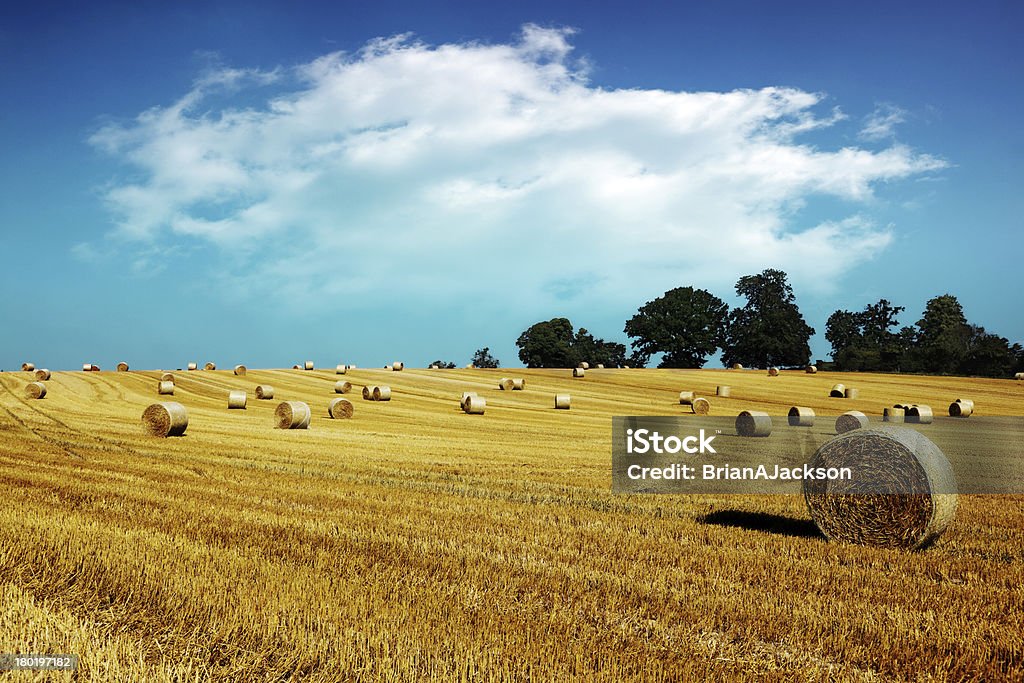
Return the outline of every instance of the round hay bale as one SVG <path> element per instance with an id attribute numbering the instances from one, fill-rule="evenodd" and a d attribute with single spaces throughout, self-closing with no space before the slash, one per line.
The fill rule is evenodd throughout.
<path id="1" fill-rule="evenodd" d="M 953 417 L 961 417 L 965 418 L 971 416 L 974 410 L 974 400 L 962 399 L 957 398 L 949 407 L 949 415 Z"/>
<path id="2" fill-rule="evenodd" d="M 116 369 L 117 372 L 126 372 L 130 369 L 128 363 L 122 361 L 117 364 Z"/>
<path id="3" fill-rule="evenodd" d="M 711 411 L 711 404 L 707 399 L 699 397 L 694 399 L 691 405 L 691 410 L 693 414 L 704 415 L 709 415 Z"/>
<path id="4" fill-rule="evenodd" d="M 292 367 L 293 370 L 302 370 L 302 366 L 301 366 L 298 364 L 294 364 Z"/>
<path id="5" fill-rule="evenodd" d="M 742 370 L 744 366 L 740 363 L 735 363 L 730 367 L 735 370 Z"/>
<path id="6" fill-rule="evenodd" d="M 189 371 L 193 371 L 197 370 L 198 366 L 197 363 L 193 362 L 189 362 L 187 365 L 187 370 Z"/>
<path id="7" fill-rule="evenodd" d="M 22 371 L 27 372 L 34 372 L 35 368 L 34 364 L 29 362 L 24 362 L 21 367 Z"/>
<path id="8" fill-rule="evenodd" d="M 722 397 L 729 397 L 731 394 L 731 388 L 732 387 L 728 386 L 721 385 L 716 387 L 716 395 Z"/>
<path id="9" fill-rule="evenodd" d="M 605 368 L 604 364 L 600 364 L 600 363 L 596 365 L 596 369 L 605 369 Z"/>
<path id="10" fill-rule="evenodd" d="M 269 400 L 274 398 L 274 388 L 270 385 L 257 385 L 255 389 L 255 395 L 258 400 Z"/>
<path id="11" fill-rule="evenodd" d="M 779 375 L 780 371 L 778 367 L 772 367 L 768 368 L 768 376 L 775 377 Z"/>
<path id="12" fill-rule="evenodd" d="M 390 401 L 392 394 L 390 386 L 374 386 L 372 394 L 373 401 Z"/>
<path id="13" fill-rule="evenodd" d="M 188 413 L 184 406 L 176 402 L 163 402 L 149 405 L 142 414 L 142 424 L 145 431 L 150 435 L 160 437 L 180 436 L 186 431 L 188 424 Z"/>
<path id="14" fill-rule="evenodd" d="M 304 368 L 306 371 L 310 371 L 314 370 L 314 365 L 313 361 L 309 360 L 307 360 L 304 364 Z"/>
<path id="15" fill-rule="evenodd" d="M 160 381 L 168 381 L 174 383 L 175 379 L 173 374 L 169 372 L 163 372 L 160 377 Z"/>
<path id="16" fill-rule="evenodd" d="M 275 419 L 276 427 L 280 429 L 307 429 L 310 423 L 311 417 L 311 412 L 308 404 L 300 401 L 286 401 L 279 404 L 275 410 Z"/>
<path id="17" fill-rule="evenodd" d="M 585 361 L 580 363 L 579 362 L 578 368 L 585 370 L 589 369 L 590 367 L 589 363 Z"/>
<path id="18" fill-rule="evenodd" d="M 467 401 L 470 397 L 478 395 L 474 392 L 463 392 L 462 397 L 460 401 L 460 406 L 464 412 L 466 408 Z"/>
<path id="19" fill-rule="evenodd" d="M 234 375 L 239 376 L 245 376 L 247 372 L 247 366 L 239 364 L 234 367 L 233 371 Z"/>
<path id="20" fill-rule="evenodd" d="M 346 368 L 350 370 L 357 369 L 357 366 L 354 364 L 348 364 L 350 365 L 346 365 Z"/>
<path id="21" fill-rule="evenodd" d="M 97 365 L 96 364 L 92 364 L 90 368 L 90 371 L 95 372 L 100 372 L 101 368 Z"/>
<path id="22" fill-rule="evenodd" d="M 525 378 L 513 378 L 513 384 L 512 389 L 515 391 L 521 391 L 525 390 L 526 383 Z"/>
<path id="23" fill-rule="evenodd" d="M 1024 372 L 1019 372 L 1015 374 L 1015 379 L 1018 380 L 1024 380 Z"/>
<path id="24" fill-rule="evenodd" d="M 362 396 L 363 400 L 373 400 L 373 389 L 376 387 L 370 386 L 364 386 L 362 389 Z"/>
<path id="25" fill-rule="evenodd" d="M 247 393 L 242 390 L 233 390 L 229 392 L 227 409 L 246 409 L 247 399 Z"/>
<path id="26" fill-rule="evenodd" d="M 36 381 L 46 381 L 51 379 L 51 372 L 47 369 L 36 369 L 34 374 Z"/>
<path id="27" fill-rule="evenodd" d="M 744 437 L 766 437 L 770 435 L 772 430 L 772 421 L 768 413 L 760 411 L 743 411 L 738 414 L 735 423 L 737 434 Z"/>
<path id="28" fill-rule="evenodd" d="M 695 391 L 684 391 L 679 391 L 679 403 L 682 405 L 692 405 L 695 398 Z"/>
<path id="29" fill-rule="evenodd" d="M 573 378 L 581 378 L 585 376 L 585 368 L 573 368 Z"/>
<path id="30" fill-rule="evenodd" d="M 352 386 L 349 381 L 340 380 L 335 383 L 334 388 L 335 393 L 340 394 L 345 394 L 351 391 Z"/>
<path id="31" fill-rule="evenodd" d="M 336 374 L 341 375 L 343 375 L 347 373 L 347 366 L 343 365 L 337 365 L 336 368 Z"/>
<path id="32" fill-rule="evenodd" d="M 470 363 L 466 365 L 463 367 L 466 369 L 473 369 L 475 368 L 474 364 Z"/>
<path id="33" fill-rule="evenodd" d="M 906 422 L 918 424 L 931 424 L 934 420 L 932 409 L 926 405 L 912 405 L 906 412 Z"/>
<path id="34" fill-rule="evenodd" d="M 329 402 L 328 409 L 329 416 L 334 419 L 349 419 L 353 416 L 354 410 L 353 404 L 348 400 L 344 398 L 334 398 Z"/>
<path id="35" fill-rule="evenodd" d="M 91 372 L 93 367 L 91 363 L 84 363 L 82 367 L 82 371 L 85 372 Z"/>
<path id="36" fill-rule="evenodd" d="M 844 397 L 847 399 L 859 399 L 859 390 L 854 387 L 847 387 L 844 391 Z"/>
<path id="37" fill-rule="evenodd" d="M 818 371 L 817 367 L 813 365 L 810 365 L 806 367 L 805 372 L 808 374 L 814 374 L 818 372 Z"/>
<path id="38" fill-rule="evenodd" d="M 392 370 L 392 366 L 390 365 L 386 365 L 382 368 L 388 371 L 390 371 Z"/>
<path id="39" fill-rule="evenodd" d="M 554 408 L 561 410 L 569 410 L 571 406 L 571 396 L 568 394 L 556 394 L 554 398 Z"/>
<path id="40" fill-rule="evenodd" d="M 486 407 L 486 402 L 485 398 L 474 395 L 466 398 L 463 405 L 463 409 L 466 414 L 483 415 Z"/>
<path id="41" fill-rule="evenodd" d="M 46 385 L 41 382 L 31 382 L 25 386 L 25 393 L 28 398 L 33 399 L 41 399 L 45 397 L 47 390 Z"/>
<path id="42" fill-rule="evenodd" d="M 906 411 L 910 409 L 912 406 L 912 404 L 906 404 L 896 403 L 898 404 L 894 404 L 894 408 L 899 409 Z"/>
<path id="43" fill-rule="evenodd" d="M 212 371 L 216 370 L 216 364 L 212 362 L 207 362 L 204 366 L 204 370 L 207 371 Z"/>
<path id="44" fill-rule="evenodd" d="M 846 388 L 844 384 L 838 383 L 831 388 L 829 395 L 830 398 L 844 398 Z"/>
<path id="45" fill-rule="evenodd" d="M 883 422 L 896 423 L 903 423 L 905 419 L 905 409 L 901 406 L 896 406 L 894 407 L 887 407 L 883 409 Z"/>
<path id="46" fill-rule="evenodd" d="M 854 431 L 838 436 L 822 445 L 811 459 L 809 467 L 839 468 L 848 467 L 855 473 L 852 480 L 803 479 L 803 490 L 808 509 L 817 527 L 829 540 L 888 548 L 919 549 L 930 545 L 944 532 L 955 517 L 957 505 L 956 483 L 950 463 L 938 447 L 917 431 L 895 427 L 881 427 Z"/>
<path id="47" fill-rule="evenodd" d="M 513 380 L 509 378 L 501 378 L 498 383 L 499 390 L 511 391 L 513 388 Z"/>
<path id="48" fill-rule="evenodd" d="M 842 434 L 850 431 L 864 428 L 868 426 L 869 422 L 868 418 L 864 413 L 857 411 L 848 411 L 837 418 L 835 425 L 836 434 Z"/>
<path id="49" fill-rule="evenodd" d="M 404 362 L 396 361 L 391 366 L 392 371 L 404 371 Z"/>
<path id="50" fill-rule="evenodd" d="M 174 393 L 175 386 L 173 381 L 158 381 L 158 395 L 173 395 Z"/>
<path id="51" fill-rule="evenodd" d="M 794 406 L 788 410 L 788 424 L 792 427 L 810 427 L 814 426 L 815 416 L 814 410 L 808 407 Z"/>

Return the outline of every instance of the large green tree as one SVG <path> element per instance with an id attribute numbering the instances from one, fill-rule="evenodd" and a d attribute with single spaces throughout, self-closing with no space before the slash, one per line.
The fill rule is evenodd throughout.
<path id="1" fill-rule="evenodd" d="M 994 334 L 987 333 L 984 327 L 971 325 L 966 355 L 960 365 L 959 371 L 968 375 L 995 377 L 1006 377 L 1011 376 L 1017 366 L 1021 348 L 1019 344 L 1011 345 L 1007 339 Z"/>
<path id="2" fill-rule="evenodd" d="M 899 369 L 901 357 L 905 349 L 905 344 L 898 333 L 892 330 L 898 323 L 898 316 L 905 308 L 894 306 L 884 298 L 877 303 L 866 306 L 863 311 L 856 313 L 844 310 L 836 311 L 830 316 L 826 324 L 825 338 L 832 344 L 832 356 L 836 369 L 872 371 Z"/>
<path id="3" fill-rule="evenodd" d="M 586 361 L 592 364 L 602 364 L 608 367 L 618 367 L 625 363 L 625 345 L 594 338 L 584 327 L 575 332 L 572 324 L 567 318 L 554 318 L 550 320 L 536 323 L 522 333 L 515 344 L 519 347 L 519 359 L 529 367 L 575 367 L 580 361 Z"/>
<path id="4" fill-rule="evenodd" d="M 928 301 L 921 319 L 917 324 L 918 332 L 916 348 L 925 371 L 935 373 L 956 373 L 967 356 L 972 332 L 968 324 L 961 305 L 954 295 L 944 294 Z"/>
<path id="5" fill-rule="evenodd" d="M 804 320 L 795 302 L 795 296 L 785 272 L 774 269 L 767 269 L 758 274 L 741 277 L 735 287 L 737 294 L 747 299 L 745 306 L 734 309 L 730 314 L 722 357 L 723 365 L 729 366 L 735 363 L 758 367 L 779 366 L 794 366 L 806 364 L 810 358 L 809 339 L 815 332 Z"/>
<path id="6" fill-rule="evenodd" d="M 703 366 L 707 360 L 724 342 L 729 309 L 723 301 L 706 290 L 689 287 L 680 287 L 667 291 L 661 296 L 643 305 L 625 325 L 624 331 L 632 339 L 633 357 L 643 365 L 656 353 L 664 354 L 659 364 L 660 368 L 698 368 Z"/>
<path id="7" fill-rule="evenodd" d="M 471 360 L 474 367 L 479 368 L 490 368 L 492 369 L 500 367 L 500 362 L 492 356 L 488 347 L 484 347 L 475 352 Z"/>

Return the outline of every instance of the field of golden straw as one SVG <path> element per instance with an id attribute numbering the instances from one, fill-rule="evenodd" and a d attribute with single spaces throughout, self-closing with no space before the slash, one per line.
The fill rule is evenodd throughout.
<path id="1" fill-rule="evenodd" d="M 157 396 L 158 372 L 54 372 L 41 401 L 26 397 L 29 372 L 0 372 L 0 652 L 78 654 L 78 673 L 25 673 L 16 680 L 174 681 L 513 680 L 695 681 L 710 680 L 1023 680 L 1024 667 L 1024 496 L 961 495 L 956 520 L 934 546 L 919 552 L 830 543 L 816 531 L 801 496 L 616 495 L 611 492 L 611 416 L 688 414 L 677 398 L 683 388 L 711 398 L 714 416 L 756 408 L 779 416 L 797 404 L 831 416 L 854 408 L 874 417 L 900 399 L 933 405 L 937 415 L 957 396 L 974 399 L 977 415 L 1024 415 L 1024 382 L 1001 380 L 785 371 L 772 379 L 762 371 L 591 370 L 576 380 L 569 370 L 357 370 L 340 377 L 333 370 L 176 371 L 174 396 Z M 185 436 L 163 439 L 145 435 L 139 420 L 146 406 L 161 400 L 178 401 L 190 411 Z M 276 430 L 273 409 L 285 400 L 306 401 L 314 413 L 308 430 Z M 353 418 L 332 420 L 326 409 L 337 379 L 352 381 Z M 467 415 L 458 405 L 464 390 L 486 398 L 485 415 Z M 389 385 L 390 402 L 362 401 L 362 385 Z M 827 399 L 835 381 L 858 387 L 859 399 Z M 247 410 L 227 410 L 230 390 L 248 391 Z M 500 377 L 525 377 L 525 391 L 499 391 Z M 571 393 L 572 410 L 553 410 L 553 396 Z M 274 400 L 256 400 L 257 384 L 273 385 Z M 713 396 L 719 383 L 732 386 L 732 398 Z"/>

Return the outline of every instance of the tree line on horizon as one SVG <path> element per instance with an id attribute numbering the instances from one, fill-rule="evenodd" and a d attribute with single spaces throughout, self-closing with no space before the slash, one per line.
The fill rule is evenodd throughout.
<path id="1" fill-rule="evenodd" d="M 568 318 L 559 317 L 533 324 L 516 340 L 519 358 L 528 368 L 573 367 L 584 361 L 609 367 L 645 367 L 653 355 L 662 353 L 658 368 L 700 368 L 719 350 L 725 368 L 738 364 L 750 367 L 802 367 L 811 361 L 810 339 L 815 333 L 801 315 L 785 271 L 768 268 L 759 274 L 742 276 L 734 289 L 746 302 L 730 310 L 727 304 L 709 291 L 688 286 L 674 288 L 642 306 L 623 326 L 632 348 L 628 356 L 625 344 L 597 339 L 583 327 L 576 330 Z M 883 299 L 857 312 L 837 310 L 826 321 L 825 336 L 832 346 L 832 362 L 824 364 L 834 370 L 968 375 L 1002 377 L 1024 370 L 1024 347 L 968 322 L 959 301 L 949 293 L 929 299 L 917 325 L 898 327 L 898 315 L 906 309 Z"/>

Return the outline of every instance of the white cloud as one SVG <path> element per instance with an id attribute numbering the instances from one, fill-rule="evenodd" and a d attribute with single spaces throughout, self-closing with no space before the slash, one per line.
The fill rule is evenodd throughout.
<path id="1" fill-rule="evenodd" d="M 882 250 L 892 231 L 877 228 L 861 208 L 818 225 L 801 224 L 799 206 L 819 194 L 861 203 L 872 198 L 872 186 L 942 168 L 945 162 L 898 145 L 875 151 L 853 148 L 826 150 L 798 142 L 800 133 L 833 126 L 845 117 L 836 109 L 817 116 L 824 95 L 787 88 L 717 92 L 605 89 L 588 84 L 585 64 L 572 58 L 571 31 L 527 25 L 515 43 L 425 45 L 405 36 L 374 40 L 356 54 L 333 53 L 284 73 L 231 69 L 207 73 L 176 104 L 143 112 L 130 124 L 102 128 L 91 141 L 132 168 L 131 178 L 114 184 L 104 196 L 119 225 L 113 238 L 149 244 L 215 243 L 225 256 L 216 274 L 225 291 L 350 306 L 409 305 L 476 297 L 495 308 L 543 308 L 546 302 L 570 299 L 581 305 L 642 301 L 646 294 L 688 283 L 729 287 L 739 275 L 769 266 L 785 269 L 796 282 L 816 287 L 827 273 L 829 282 Z M 276 88 L 259 106 L 211 107 L 208 94 L 214 89 L 244 92 L 245 85 Z"/>
<path id="2" fill-rule="evenodd" d="M 879 104 L 872 113 L 864 118 L 864 125 L 859 134 L 860 138 L 867 141 L 880 141 L 894 137 L 896 126 L 906 121 L 907 112 L 902 109 L 891 104 Z"/>

